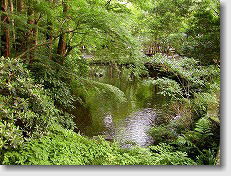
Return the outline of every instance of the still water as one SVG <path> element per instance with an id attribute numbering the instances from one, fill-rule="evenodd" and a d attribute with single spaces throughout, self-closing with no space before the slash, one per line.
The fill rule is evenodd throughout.
<path id="1" fill-rule="evenodd" d="M 79 111 L 77 115 L 78 116 L 76 124 L 81 133 L 84 135 L 95 138 L 96 136 L 101 135 L 107 140 L 112 141 L 116 141 L 120 143 L 122 147 L 128 148 L 134 145 L 145 147 L 153 143 L 153 139 L 148 133 L 149 129 L 154 125 L 157 118 L 164 115 L 167 112 L 166 101 L 163 97 L 157 94 L 154 86 L 147 80 L 136 80 L 132 79 L 128 69 L 120 69 L 107 66 L 108 67 L 103 66 L 92 69 L 90 77 L 95 81 L 115 86 L 123 93 L 126 98 L 126 102 L 121 102 L 117 99 L 101 91 L 100 95 L 96 92 L 91 93 L 87 99 L 87 106 L 83 107 L 78 107 Z"/>

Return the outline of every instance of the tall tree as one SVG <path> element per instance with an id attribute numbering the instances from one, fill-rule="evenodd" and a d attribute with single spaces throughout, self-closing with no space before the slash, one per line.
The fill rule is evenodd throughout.
<path id="1" fill-rule="evenodd" d="M 5 57 L 9 57 L 10 55 L 10 31 L 9 24 L 10 22 L 8 14 L 8 0 L 2 0 L 1 7 L 2 14 L 1 17 L 2 26 L 1 26 L 3 34 L 2 32 L 1 37 L 1 55 Z"/>

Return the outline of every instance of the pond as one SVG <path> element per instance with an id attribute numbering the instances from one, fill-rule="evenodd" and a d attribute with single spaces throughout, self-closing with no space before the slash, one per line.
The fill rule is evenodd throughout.
<path id="1" fill-rule="evenodd" d="M 162 96 L 158 94 L 155 87 L 147 79 L 137 80 L 132 79 L 128 69 L 123 68 L 121 69 L 115 68 L 108 66 L 100 66 L 92 68 L 90 78 L 98 82 L 109 84 L 119 88 L 124 94 L 127 101 L 123 102 L 120 102 L 103 93 L 101 95 L 93 94 L 87 99 L 87 106 L 83 107 L 78 107 L 78 117 L 76 121 L 77 126 L 81 133 L 84 135 L 95 138 L 99 135 L 102 135 L 106 140 L 119 142 L 122 147 L 128 148 L 134 145 L 145 147 L 153 143 L 153 139 L 148 132 L 151 127 L 155 124 L 155 120 L 160 117 L 165 115 L 168 111 L 168 107 L 166 105 L 167 100 Z"/>

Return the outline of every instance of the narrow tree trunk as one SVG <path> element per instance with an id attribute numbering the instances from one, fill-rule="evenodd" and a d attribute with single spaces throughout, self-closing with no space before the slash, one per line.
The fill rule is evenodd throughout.
<path id="1" fill-rule="evenodd" d="M 29 3 L 28 10 L 28 24 L 31 25 L 29 30 L 28 33 L 28 37 L 27 48 L 31 48 L 36 45 L 37 45 L 37 29 L 36 25 L 37 25 L 36 23 L 34 10 L 31 7 Z M 29 62 L 32 63 L 34 58 L 34 51 L 30 51 L 32 52 L 29 52 Z"/>
<path id="2" fill-rule="evenodd" d="M 23 10 L 23 0 L 17 0 L 17 11 L 21 13 Z"/>
<path id="3" fill-rule="evenodd" d="M 1 6 L 1 10 L 3 14 L 1 16 L 2 26 L 1 26 L 3 33 L 1 37 L 1 56 L 8 57 L 10 56 L 10 34 L 9 25 L 10 21 L 8 15 L 6 14 L 8 11 L 8 0 L 2 0 Z"/>
<path id="4" fill-rule="evenodd" d="M 63 63 L 63 58 L 65 55 L 67 48 L 66 39 L 66 35 L 68 34 L 62 33 L 61 35 L 60 33 L 58 46 L 57 53 L 60 57 L 60 63 Z M 66 15 L 68 8 L 68 6 L 66 2 L 64 1 L 62 2 L 63 8 L 63 12 L 64 16 Z"/>
<path id="5" fill-rule="evenodd" d="M 53 31 L 53 26 L 52 21 L 48 15 L 47 18 L 47 29 L 46 36 L 46 40 L 49 41 L 49 45 L 48 43 L 47 47 L 49 51 L 49 59 L 52 60 L 52 56 L 53 40 L 53 33 L 52 35 Z M 49 1 L 52 5 L 54 3 L 53 0 L 48 0 L 48 3 Z"/>
<path id="6" fill-rule="evenodd" d="M 52 55 L 53 41 L 52 28 L 52 24 L 51 20 L 48 19 L 47 25 L 47 29 L 46 38 L 49 42 L 49 45 L 48 43 L 47 47 L 49 51 L 49 59 L 52 60 Z"/>
<path id="7" fill-rule="evenodd" d="M 21 22 L 20 21 L 16 19 L 14 22 L 15 22 L 15 35 L 16 33 L 15 38 L 15 42 L 14 46 L 16 54 L 17 53 L 23 51 L 27 49 L 26 46 L 26 32 L 24 30 L 17 28 L 17 27 L 21 25 Z M 17 13 L 21 14 L 19 15 L 24 15 L 25 11 L 24 4 L 23 0 L 17 0 L 16 5 L 16 9 Z"/>
<path id="8" fill-rule="evenodd" d="M 15 44 L 16 39 L 15 30 L 15 26 L 14 19 L 9 20 L 11 21 L 12 31 L 12 43 Z M 9 0 L 10 6 L 10 11 L 12 15 L 14 12 L 14 7 L 13 0 Z"/>
<path id="9" fill-rule="evenodd" d="M 57 54 L 63 57 L 65 54 L 67 45 L 66 47 L 66 38 L 65 34 L 61 34 L 59 38 L 59 40 Z"/>

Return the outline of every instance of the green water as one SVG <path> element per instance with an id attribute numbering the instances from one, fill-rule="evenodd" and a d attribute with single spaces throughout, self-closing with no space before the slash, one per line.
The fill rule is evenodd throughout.
<path id="1" fill-rule="evenodd" d="M 120 69 L 107 66 L 103 66 L 101 67 L 96 67 L 90 71 L 90 78 L 95 81 L 112 85 L 120 89 L 124 94 L 127 101 L 122 102 L 112 96 L 102 92 L 99 93 L 95 92 L 89 95 L 86 102 L 87 106 L 83 107 L 78 107 L 79 110 L 78 114 L 77 125 L 81 133 L 87 136 L 94 137 L 92 136 L 102 135 L 109 140 L 115 140 L 131 143 L 135 143 L 141 146 L 145 146 L 151 143 L 152 141 L 151 137 L 147 134 L 148 129 L 155 124 L 155 119 L 165 114 L 168 110 L 166 103 L 167 100 L 163 97 L 157 94 L 156 88 L 146 79 L 139 80 L 133 79 L 129 73 L 129 70 L 124 68 Z"/>

